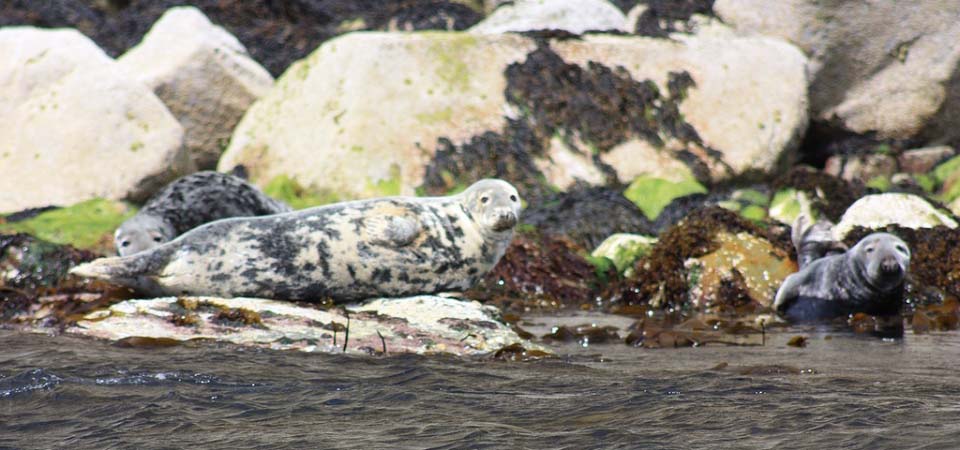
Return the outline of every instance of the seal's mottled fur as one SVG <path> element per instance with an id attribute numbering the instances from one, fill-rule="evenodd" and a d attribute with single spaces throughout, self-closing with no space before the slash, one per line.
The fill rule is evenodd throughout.
<path id="1" fill-rule="evenodd" d="M 74 268 L 73 274 L 98 278 L 133 287 L 152 295 L 209 295 L 225 297 L 243 296 L 298 300 L 318 300 L 329 298 L 339 301 L 349 301 L 375 297 L 412 295 L 467 289 L 492 268 L 504 253 L 511 240 L 520 212 L 520 199 L 514 187 L 502 180 L 481 180 L 458 195 L 431 198 L 397 197 L 348 202 L 270 216 L 226 219 L 206 224 L 156 248 L 126 257 L 100 259 Z"/>
<path id="2" fill-rule="evenodd" d="M 863 312 L 875 315 L 887 315 L 896 314 L 902 306 L 903 284 L 910 263 L 910 252 L 907 246 L 900 238 L 888 233 L 873 233 L 863 238 L 852 248 L 844 253 L 825 256 L 809 262 L 798 271 L 786 278 L 777 293 L 774 306 L 778 313 L 797 320 L 822 319 L 857 312 Z"/>
<path id="3" fill-rule="evenodd" d="M 203 171 L 182 177 L 170 183 L 153 196 L 136 215 L 123 223 L 115 232 L 114 239 L 118 254 L 125 256 L 155 247 L 176 237 L 200 225 L 224 218 L 267 215 L 292 211 L 289 206 L 266 195 L 256 187 L 235 176 L 211 171 Z"/>

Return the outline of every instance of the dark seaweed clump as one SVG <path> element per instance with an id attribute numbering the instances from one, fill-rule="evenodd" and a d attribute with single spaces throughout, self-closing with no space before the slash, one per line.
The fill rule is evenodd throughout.
<path id="1" fill-rule="evenodd" d="M 637 3 L 646 5 L 647 9 L 638 19 L 634 30 L 635 34 L 653 37 L 667 37 L 670 33 L 679 32 L 691 32 L 689 21 L 694 14 L 714 16 L 713 7 L 715 0 L 641 0 Z"/>
<path id="2" fill-rule="evenodd" d="M 616 276 L 614 267 L 598 274 L 596 268 L 581 255 L 585 250 L 560 237 L 521 232 L 517 234 L 501 260 L 477 285 L 467 292 L 465 296 L 496 305 L 508 311 L 590 305 L 603 295 L 601 291 L 605 277 L 612 278 Z"/>
<path id="3" fill-rule="evenodd" d="M 605 239 L 615 233 L 656 234 L 653 225 L 636 205 L 622 195 L 622 189 L 603 187 L 581 187 L 567 192 L 555 194 L 525 210 L 522 219 L 523 223 L 534 227 L 542 233 L 565 236 L 578 245 L 588 249 L 596 248 Z"/>
<path id="4" fill-rule="evenodd" d="M 87 312 L 130 297 L 134 294 L 128 289 L 97 281 L 81 280 L 68 274 L 69 269 L 78 264 L 89 261 L 97 257 L 94 253 L 44 241 L 26 234 L 0 234 L 0 324 L 31 322 L 49 326 L 66 326 Z"/>
<path id="5" fill-rule="evenodd" d="M 865 194 L 865 187 L 849 183 L 844 180 L 819 171 L 802 166 L 798 166 L 789 170 L 786 174 L 775 180 L 772 187 L 774 192 L 790 187 L 807 193 L 815 209 L 824 213 L 829 220 L 837 222 L 850 205 Z M 818 195 L 818 191 L 823 193 L 823 197 Z"/>
<path id="6" fill-rule="evenodd" d="M 658 147 L 663 147 L 667 138 L 702 148 L 715 163 L 723 164 L 719 151 L 705 147 L 700 136 L 679 112 L 679 105 L 689 88 L 696 85 L 687 72 L 669 73 L 668 96 L 664 96 L 651 80 L 636 81 L 623 67 L 612 68 L 592 61 L 585 67 L 567 63 L 551 49 L 547 41 L 537 36 L 537 47 L 523 61 L 509 65 L 504 72 L 508 83 L 504 93 L 506 101 L 520 110 L 520 118 L 506 120 L 507 126 L 500 132 L 489 131 L 458 146 L 446 138 L 440 138 L 434 158 L 428 166 L 421 190 L 429 194 L 443 194 L 458 186 L 466 186 L 480 178 L 496 176 L 515 184 L 528 201 L 538 200 L 552 191 L 543 174 L 533 162 L 533 157 L 544 156 L 551 138 L 559 136 L 569 148 L 591 158 L 594 165 L 606 175 L 608 184 L 618 184 L 615 171 L 600 160 L 599 155 L 634 137 L 645 139 Z M 698 178 L 706 179 L 710 176 L 707 164 L 689 150 L 681 150 L 676 153 Z"/>
<path id="7" fill-rule="evenodd" d="M 326 40 L 344 32 L 360 29 L 398 29 L 402 30 L 425 29 L 464 30 L 483 18 L 480 14 L 467 6 L 451 1 L 425 0 L 280 0 L 258 1 L 228 0 L 73 0 L 42 1 L 29 0 L 6 0 L 0 3 L 0 26 L 15 25 L 30 25 L 42 27 L 73 27 L 92 39 L 111 56 L 116 57 L 138 43 L 154 23 L 166 10 L 174 6 L 191 5 L 200 9 L 215 23 L 224 27 L 241 41 L 253 57 L 276 77 L 292 63 L 304 57 Z"/>
<path id="8" fill-rule="evenodd" d="M 682 311 L 689 309 L 688 299 L 689 285 L 685 275 L 684 263 L 687 259 L 703 256 L 719 248 L 714 238 L 717 232 L 724 230 L 733 233 L 745 232 L 768 239 L 777 247 L 789 253 L 792 246 L 786 233 L 763 229 L 734 212 L 715 206 L 709 206 L 695 211 L 660 235 L 658 243 L 649 254 L 639 260 L 634 267 L 634 276 L 625 282 L 618 303 L 629 305 L 645 304 L 658 298 L 660 307 Z M 746 296 L 742 280 L 734 279 L 729 281 L 727 288 L 735 306 L 736 300 Z"/>

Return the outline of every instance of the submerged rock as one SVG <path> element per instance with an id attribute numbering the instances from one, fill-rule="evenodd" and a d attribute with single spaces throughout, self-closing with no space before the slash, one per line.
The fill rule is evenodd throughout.
<path id="1" fill-rule="evenodd" d="M 605 0 L 520 0 L 498 8 L 485 19 L 470 28 L 469 32 L 487 34 L 544 30 L 562 30 L 579 35 L 587 31 L 606 30 L 627 31 L 626 16 L 618 8 Z"/>
<path id="2" fill-rule="evenodd" d="M 128 300 L 88 314 L 74 325 L 65 330 L 69 333 L 123 342 L 133 339 L 185 342 L 204 339 L 250 346 L 317 352 L 371 354 L 397 354 L 401 353 L 475 355 L 491 353 L 501 348 L 518 343 L 528 349 L 540 347 L 522 339 L 500 320 L 496 309 L 476 302 L 433 296 L 418 296 L 409 298 L 379 299 L 341 309 L 322 309 L 285 302 L 250 298 L 174 297 L 140 300 Z"/>
<path id="3" fill-rule="evenodd" d="M 422 192 L 437 194 L 459 189 L 481 176 L 496 176 L 517 184 L 525 198 L 533 199 L 555 188 L 567 189 L 579 179 L 592 184 L 631 180 L 642 173 L 670 174 L 690 170 L 699 178 L 723 179 L 777 169 L 793 148 L 806 123 L 804 57 L 795 49 L 772 39 L 691 37 L 681 41 L 648 39 L 624 36 L 590 35 L 578 40 L 547 40 L 508 34 L 425 33 L 397 34 L 364 33 L 344 36 L 329 42 L 288 70 L 270 93 L 255 104 L 239 124 L 219 166 L 224 171 L 240 163 L 251 169 L 251 180 L 261 185 L 283 173 L 307 188 L 327 190 L 349 198 Z"/>
<path id="4" fill-rule="evenodd" d="M 0 213 L 51 205 L 67 205 L 97 197 L 116 199 L 141 199 L 163 183 L 185 170 L 188 165 L 181 147 L 182 129 L 160 100 L 142 85 L 124 76 L 115 63 L 89 40 L 73 30 L 43 30 L 26 27 L 0 28 L 0 54 L 9 55 L 0 62 L 0 78 L 11 81 L 0 87 L 0 139 L 5 143 L 0 153 Z"/>
<path id="5" fill-rule="evenodd" d="M 191 7 L 171 8 L 158 20 L 140 43 L 122 56 L 118 62 L 131 76 L 150 87 L 180 122 L 184 129 L 184 144 L 195 167 L 202 170 L 215 167 L 220 154 L 227 144 L 234 128 L 250 104 L 269 90 L 274 81 L 268 72 L 249 56 L 241 43 L 221 27 L 213 25 L 198 9 Z"/>
<path id="6" fill-rule="evenodd" d="M 931 228 L 939 226 L 945 226 L 949 228 L 957 228 L 957 221 L 946 211 L 941 210 L 919 196 L 899 193 L 886 193 L 865 196 L 850 206 L 834 229 L 834 233 L 838 240 L 843 240 L 854 227 L 861 227 L 869 229 L 881 229 L 889 225 L 897 225 L 904 228 Z"/>

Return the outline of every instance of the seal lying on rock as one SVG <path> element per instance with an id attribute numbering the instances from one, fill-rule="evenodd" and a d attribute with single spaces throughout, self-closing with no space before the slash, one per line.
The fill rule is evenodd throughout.
<path id="1" fill-rule="evenodd" d="M 347 202 L 269 216 L 225 219 L 201 226 L 172 241 L 147 251 L 124 257 L 105 258 L 75 267 L 71 272 L 77 275 L 98 278 L 132 287 L 153 295 L 208 295 L 224 297 L 254 297 L 297 300 L 320 300 L 328 297 L 338 301 L 351 301 L 374 297 L 392 297 L 468 289 L 498 262 L 512 239 L 520 211 L 520 200 L 516 189 L 507 182 L 489 179 L 477 182 L 458 195 L 431 198 L 397 197 Z"/>
<path id="2" fill-rule="evenodd" d="M 776 311 L 790 320 L 803 321 L 831 318 L 857 312 L 863 312 L 873 315 L 890 315 L 898 313 L 902 303 L 904 279 L 909 268 L 910 252 L 907 246 L 900 238 L 888 233 L 874 233 L 865 237 L 845 253 L 825 256 L 810 262 L 799 271 L 787 277 L 777 292 L 774 304 Z"/>
<path id="3" fill-rule="evenodd" d="M 123 223 L 115 232 L 114 241 L 119 255 L 124 256 L 149 249 L 168 241 L 185 232 L 203 224 L 225 218 L 267 215 L 292 211 L 289 206 L 266 195 L 256 187 L 235 176 L 211 171 L 203 171 L 182 177 L 170 183 L 151 198 L 137 214 Z"/>

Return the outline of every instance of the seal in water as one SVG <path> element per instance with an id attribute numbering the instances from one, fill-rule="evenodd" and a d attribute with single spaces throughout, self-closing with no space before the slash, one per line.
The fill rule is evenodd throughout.
<path id="1" fill-rule="evenodd" d="M 810 262 L 798 272 L 790 275 L 784 281 L 777 293 L 774 304 L 776 311 L 790 320 L 803 321 L 826 319 L 857 312 L 880 316 L 898 314 L 902 303 L 904 279 L 909 268 L 910 252 L 907 246 L 900 238 L 888 233 L 873 233 L 860 240 L 853 248 L 842 254 L 824 256 Z"/>
<path id="2" fill-rule="evenodd" d="M 151 198 L 137 214 L 123 223 L 115 232 L 114 241 L 119 255 L 124 256 L 146 250 L 171 240 L 189 230 L 206 223 L 225 218 L 267 215 L 292 211 L 289 206 L 266 195 L 256 187 L 236 176 L 210 171 L 203 171 L 182 177 L 170 183 Z"/>
<path id="3" fill-rule="evenodd" d="M 841 254 L 848 250 L 847 246 L 833 237 L 834 224 L 826 220 L 820 220 L 812 224 L 809 223 L 809 219 L 806 215 L 801 213 L 796 219 L 792 227 L 791 237 L 797 253 L 798 268 L 803 268 L 813 261 L 828 255 Z"/>
<path id="4" fill-rule="evenodd" d="M 225 297 L 247 296 L 279 299 L 352 301 L 374 297 L 414 295 L 467 289 L 488 272 L 501 258 L 510 242 L 520 213 L 520 199 L 515 187 L 502 180 L 480 180 L 458 195 L 431 198 L 397 197 L 347 202 L 269 216 L 224 219 L 201 226 L 172 241 L 149 250 L 125 257 L 103 258 L 76 267 L 70 271 L 77 275 L 98 278 L 132 287 L 151 295 L 209 295 Z"/>

